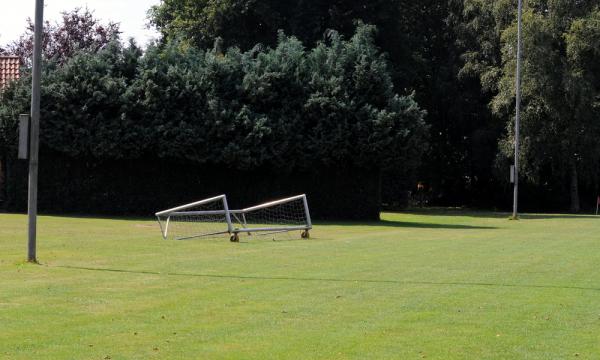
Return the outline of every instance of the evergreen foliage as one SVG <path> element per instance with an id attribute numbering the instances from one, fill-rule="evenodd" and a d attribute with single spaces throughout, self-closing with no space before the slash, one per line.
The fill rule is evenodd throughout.
<path id="1" fill-rule="evenodd" d="M 498 185 L 493 176 L 492 167 L 497 151 L 497 141 L 504 128 L 503 124 L 493 119 L 487 106 L 489 94 L 482 93 L 479 81 L 471 77 L 458 77 L 465 37 L 472 35 L 463 28 L 463 0 L 425 0 L 421 1 L 395 0 L 304 0 L 300 1 L 244 0 L 210 1 L 166 0 L 151 10 L 149 17 L 163 35 L 163 40 L 180 39 L 186 43 L 210 47 L 215 39 L 222 38 L 224 43 L 250 49 L 257 43 L 269 45 L 276 43 L 276 29 L 283 29 L 299 39 L 310 48 L 331 28 L 348 37 L 352 35 L 357 21 L 375 25 L 379 30 L 375 43 L 389 56 L 391 76 L 396 89 L 404 93 L 415 92 L 414 98 L 427 113 L 425 120 L 429 126 L 429 148 L 424 155 L 427 159 L 416 171 L 388 171 L 384 172 L 385 202 L 403 204 L 408 191 L 414 189 L 418 179 L 427 184 L 434 202 L 441 205 L 468 204 L 490 206 L 494 201 L 483 194 L 495 193 Z"/>
<path id="2" fill-rule="evenodd" d="M 59 154 L 102 161 L 153 158 L 204 166 L 244 169 L 275 169 L 287 175 L 316 167 L 382 175 L 384 203 L 404 205 L 418 181 L 427 190 L 418 197 L 434 205 L 463 205 L 508 208 L 511 200 L 508 167 L 512 164 L 516 42 L 516 0 L 426 0 L 417 2 L 405 0 L 288 0 L 164 0 L 149 11 L 149 18 L 163 36 L 158 45 L 149 47 L 143 56 L 135 46 L 108 45 L 110 39 L 119 37 L 115 24 L 102 25 L 86 11 L 66 14 L 48 49 L 58 49 L 48 70 L 49 83 L 43 95 L 52 101 L 46 144 Z M 522 128 L 521 191 L 523 210 L 576 210 L 593 206 L 600 187 L 599 60 L 597 0 L 525 0 Z M 0 109 L 4 153 L 14 141 L 14 119 L 27 105 L 27 84 L 4 90 L 6 102 Z M 68 122 L 56 115 L 63 112 L 71 115 Z M 73 140 L 73 144 L 64 144 L 63 136 Z"/>
<path id="3" fill-rule="evenodd" d="M 260 168 L 275 169 L 282 173 L 308 172 L 324 168 L 378 173 L 383 169 L 398 167 L 410 169 L 418 166 L 421 153 L 426 149 L 426 127 L 423 121 L 424 113 L 410 96 L 398 96 L 394 91 L 386 60 L 374 44 L 375 28 L 361 24 L 353 37 L 347 40 L 334 31 L 313 49 L 307 50 L 298 39 L 280 34 L 277 46 L 273 48 L 256 47 L 246 52 L 231 48 L 223 52 L 219 47 L 206 51 L 184 45 L 175 41 L 163 47 L 150 47 L 144 55 L 133 43 L 124 48 L 117 41 L 95 53 L 81 52 L 62 65 L 54 62 L 45 67 L 42 97 L 41 147 L 61 157 L 97 162 L 154 158 L 182 162 L 188 166 L 251 171 Z M 4 124 L 1 147 L 13 153 L 17 113 L 26 111 L 29 79 L 23 78 L 5 92 L 0 108 L 0 123 Z M 377 191 L 368 195 L 378 199 Z"/>

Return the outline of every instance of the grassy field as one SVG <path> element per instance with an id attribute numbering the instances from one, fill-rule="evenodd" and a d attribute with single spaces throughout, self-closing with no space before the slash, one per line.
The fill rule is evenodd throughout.
<path id="1" fill-rule="evenodd" d="M 225 240 L 163 241 L 153 221 L 41 216 L 39 226 L 39 265 L 26 264 L 26 216 L 0 214 L 0 359 L 437 359 L 600 359 L 600 219 L 589 216 L 530 215 L 519 221 L 507 221 L 507 214 L 447 212 L 384 214 L 382 223 L 317 224 L 310 240 L 287 238 L 274 242 L 266 238 L 234 244 Z"/>

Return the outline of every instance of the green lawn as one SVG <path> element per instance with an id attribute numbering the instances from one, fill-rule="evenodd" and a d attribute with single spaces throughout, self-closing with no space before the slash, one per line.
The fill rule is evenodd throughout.
<path id="1" fill-rule="evenodd" d="M 41 216 L 39 223 L 39 265 L 26 264 L 26 216 L 0 214 L 0 359 L 445 359 L 600 359 L 600 218 L 587 217 L 531 215 L 520 221 L 507 221 L 508 214 L 447 212 L 384 214 L 382 223 L 317 224 L 309 240 L 284 237 L 281 242 L 263 238 L 237 244 L 224 240 L 163 241 L 154 221 Z"/>

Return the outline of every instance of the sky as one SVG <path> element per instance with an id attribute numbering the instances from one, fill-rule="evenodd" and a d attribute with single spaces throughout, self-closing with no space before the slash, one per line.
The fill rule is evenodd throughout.
<path id="1" fill-rule="evenodd" d="M 145 46 L 151 39 L 159 37 L 155 30 L 146 28 L 146 12 L 153 5 L 158 4 L 161 0 L 44 0 L 44 19 L 52 22 L 60 19 L 60 12 L 69 11 L 79 7 L 83 8 L 87 6 L 102 23 L 119 22 L 123 40 L 133 37 L 139 45 Z M 27 17 L 34 18 L 35 6 L 35 0 L 0 0 L 0 44 L 5 45 L 17 39 L 25 31 Z"/>

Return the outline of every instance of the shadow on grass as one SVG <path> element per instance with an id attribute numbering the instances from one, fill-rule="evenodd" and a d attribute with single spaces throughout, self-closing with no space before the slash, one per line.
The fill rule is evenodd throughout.
<path id="1" fill-rule="evenodd" d="M 525 288 L 534 289 L 553 289 L 576 290 L 600 291 L 600 288 L 577 286 L 549 285 L 531 284 L 515 284 L 499 283 L 477 282 L 445 282 L 423 281 L 415 281 L 363 279 L 347 279 L 325 278 L 296 277 L 263 276 L 241 275 L 199 274 L 189 273 L 161 272 L 151 271 L 102 268 L 81 267 L 73 266 L 49 266 L 47 267 L 78 270 L 120 273 L 147 275 L 210 278 L 219 279 L 248 280 L 281 281 L 327 282 L 350 283 L 394 284 L 403 285 L 464 286 L 489 287 Z"/>
<path id="2" fill-rule="evenodd" d="M 400 211 L 386 211 L 384 209 L 381 213 L 432 216 L 442 216 L 465 217 L 503 219 L 508 219 L 512 214 L 508 212 L 500 212 L 485 210 L 478 210 L 462 208 L 452 208 L 433 207 L 429 208 L 411 208 Z M 79 214 L 75 213 L 71 214 L 64 214 L 42 213 L 41 216 L 76 219 L 129 221 L 150 222 L 156 222 L 155 214 L 148 214 L 148 216 L 134 215 Z M 431 226 L 425 226 L 425 223 L 401 222 L 405 224 L 412 224 L 416 226 L 405 226 L 390 224 L 397 221 L 382 220 L 381 222 L 372 222 L 346 221 L 342 220 L 338 222 L 332 221 L 314 221 L 318 225 L 381 225 L 407 227 L 429 227 L 434 228 L 439 225 L 439 228 L 451 228 L 452 225 L 440 224 L 430 224 Z M 518 215 L 522 220 L 553 219 L 600 219 L 600 217 L 592 214 L 553 214 L 531 213 L 523 213 Z M 0 214 L 12 214 L 27 215 L 20 212 L 14 213 L 8 213 L 0 210 Z M 459 228 L 465 229 L 470 227 L 465 225 L 455 225 Z M 473 228 L 487 228 L 485 227 L 472 227 Z"/>
<path id="3" fill-rule="evenodd" d="M 600 219 L 600 216 L 590 215 L 565 214 L 524 214 L 519 217 L 524 220 L 531 219 Z"/>
<path id="4" fill-rule="evenodd" d="M 465 230 L 474 229 L 472 230 L 498 229 L 497 227 L 454 224 L 415 222 L 389 220 L 371 221 L 362 222 L 358 221 L 347 221 L 341 220 L 339 221 L 315 221 L 313 225 L 356 226 L 379 226 L 390 227 L 413 228 L 436 229 L 450 229 Z M 116 216 L 90 215 L 64 214 L 47 214 L 43 216 L 63 218 L 79 219 L 96 220 L 132 221 L 143 222 L 156 223 L 156 219 L 152 217 L 138 217 Z M 435 214 L 425 211 L 418 214 L 429 215 L 443 215 L 441 214 Z M 408 212 L 407 213 L 415 214 L 418 212 Z M 467 213 L 464 213 L 465 216 L 471 216 Z"/>
<path id="5" fill-rule="evenodd" d="M 410 228 L 436 229 L 463 230 L 487 230 L 498 229 L 498 227 L 457 224 L 437 223 L 404 221 L 388 220 L 382 220 L 378 221 L 365 222 L 351 221 L 344 221 L 336 222 L 332 221 L 318 222 L 314 225 L 341 226 L 341 227 L 352 226 L 357 226 L 366 227 L 370 226 L 377 227 L 387 227 Z"/>
<path id="6" fill-rule="evenodd" d="M 475 230 L 477 229 L 481 230 L 490 229 L 497 229 L 497 227 L 485 226 L 464 225 L 460 224 L 448 224 L 436 223 L 414 222 L 397 221 L 387 220 L 381 220 L 380 222 L 371 224 L 364 224 L 366 225 L 385 226 L 390 227 L 413 228 L 440 229 L 452 229 L 467 230 L 471 229 Z"/>
<path id="7" fill-rule="evenodd" d="M 431 207 L 427 208 L 409 208 L 405 210 L 397 211 L 384 211 L 385 213 L 396 214 L 421 215 L 428 216 L 446 216 L 465 217 L 488 218 L 496 218 L 498 219 L 507 218 L 511 215 L 507 212 L 502 212 L 486 210 L 480 210 L 463 208 L 445 207 Z"/>
<path id="8" fill-rule="evenodd" d="M 498 212 L 482 210 L 478 210 L 458 208 L 411 208 L 404 211 L 386 211 L 386 213 L 395 214 L 423 215 L 426 216 L 444 216 L 467 217 L 483 218 L 502 219 L 508 219 L 512 214 L 508 212 Z M 589 214 L 554 214 L 532 213 L 519 213 L 519 218 L 524 220 L 551 219 L 600 219 L 600 216 Z"/>

